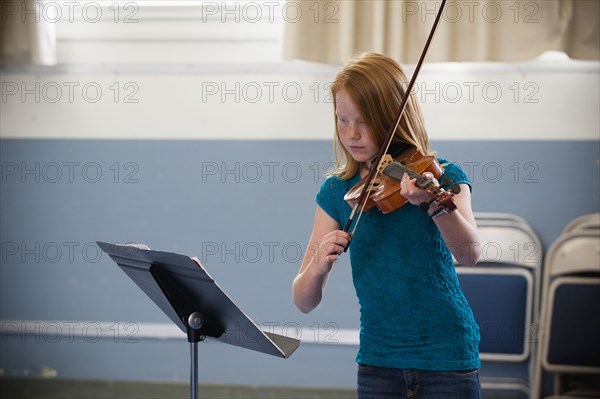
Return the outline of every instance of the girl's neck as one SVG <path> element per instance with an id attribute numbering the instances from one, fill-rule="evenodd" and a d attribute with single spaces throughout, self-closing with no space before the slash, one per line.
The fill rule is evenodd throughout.
<path id="1" fill-rule="evenodd" d="M 360 167 L 359 166 L 359 171 L 360 177 L 361 179 L 367 176 L 370 170 L 368 165 L 370 165 L 370 161 L 366 163 L 362 163 Z"/>

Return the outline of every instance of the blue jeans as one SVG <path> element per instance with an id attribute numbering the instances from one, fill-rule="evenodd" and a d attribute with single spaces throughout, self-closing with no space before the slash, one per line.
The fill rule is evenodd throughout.
<path id="1" fill-rule="evenodd" d="M 398 399 L 402 398 L 417 399 L 480 399 L 479 370 L 461 371 L 432 371 L 409 369 L 399 369 L 359 364 L 357 385 L 358 399 Z"/>

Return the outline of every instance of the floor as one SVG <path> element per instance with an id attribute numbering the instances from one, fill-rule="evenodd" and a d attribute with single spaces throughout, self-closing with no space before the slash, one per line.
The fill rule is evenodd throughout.
<path id="1" fill-rule="evenodd" d="M 60 380 L 55 379 L 13 378 L 0 378 L 0 399 L 86 399 L 90 398 L 99 399 L 185 399 L 190 398 L 190 390 L 189 385 L 180 383 L 124 382 Z M 334 399 L 355 398 L 355 392 L 351 390 L 264 387 L 252 386 L 235 386 L 203 385 L 199 386 L 198 395 L 200 399 L 305 399 Z"/>

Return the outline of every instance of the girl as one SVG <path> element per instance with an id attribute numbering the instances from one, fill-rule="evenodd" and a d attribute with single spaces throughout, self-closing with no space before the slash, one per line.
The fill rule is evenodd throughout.
<path id="1" fill-rule="evenodd" d="M 306 254 L 299 272 L 293 283 L 293 296 L 296 306 L 307 314 L 320 303 L 329 276 L 338 257 L 349 246 L 353 280 L 360 307 L 360 347 L 357 355 L 358 371 L 358 398 L 479 398 L 479 330 L 469 306 L 459 286 L 452 256 L 462 265 L 474 265 L 479 258 L 478 234 L 471 207 L 470 184 L 466 175 L 457 165 L 438 158 L 444 169 L 444 175 L 461 186 L 461 192 L 453 197 L 457 209 L 453 213 L 437 212 L 437 205 L 432 205 L 428 212 L 421 211 L 418 205 L 430 197 L 405 174 L 402 179 L 400 193 L 410 202 L 387 216 L 374 209 L 363 215 L 351 243 L 349 234 L 341 230 L 352 210 L 343 198 L 345 193 L 366 175 L 392 124 L 404 95 L 406 77 L 397 62 L 380 54 L 366 53 L 344 66 L 336 77 L 331 89 L 334 100 L 336 134 L 335 143 L 337 169 L 323 184 L 316 198 L 317 208 L 308 248 L 319 248 Z M 411 95 L 391 147 L 398 151 L 414 146 L 424 155 L 432 154 L 419 105 Z M 431 174 L 425 173 L 424 178 L 433 179 Z"/>

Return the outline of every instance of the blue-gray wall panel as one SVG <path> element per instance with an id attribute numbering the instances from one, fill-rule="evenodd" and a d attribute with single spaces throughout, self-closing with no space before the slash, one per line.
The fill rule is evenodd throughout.
<path id="1" fill-rule="evenodd" d="M 353 291 L 347 256 L 342 258 L 330 280 L 324 303 L 310 315 L 302 315 L 291 303 L 290 284 L 297 271 L 310 230 L 314 211 L 314 197 L 331 162 L 331 143 L 320 141 L 182 141 L 0 140 L 1 166 L 0 214 L 1 220 L 0 319 L 169 323 L 167 319 L 116 266 L 107 256 L 98 253 L 93 243 L 97 240 L 113 242 L 146 242 L 151 248 L 198 256 L 215 279 L 258 324 L 273 323 L 323 327 L 331 321 L 339 328 L 358 328 L 358 308 Z M 573 217 L 599 211 L 599 143 L 575 141 L 522 142 L 446 141 L 432 143 L 440 155 L 461 164 L 474 182 L 473 199 L 474 210 L 516 213 L 527 220 L 539 235 L 545 250 Z M 62 377 L 112 378 L 187 379 L 187 363 L 179 364 L 173 351 L 187 353 L 186 341 L 141 340 L 130 348 L 109 341 L 92 344 L 77 340 L 73 342 L 8 345 L 14 337 L 2 337 L 1 367 L 7 372 L 27 366 L 33 373 L 51 361 Z M 354 379 L 354 365 L 345 363 L 353 359 L 356 348 L 304 344 L 290 360 L 262 360 L 264 356 L 211 344 L 203 348 L 216 370 L 222 371 L 242 357 L 250 365 L 255 358 L 275 375 L 285 369 L 286 378 L 272 377 L 273 383 L 292 385 L 352 386 Z M 205 382 L 263 383 L 254 371 L 214 374 L 204 369 Z M 100 360 L 89 367 L 80 367 L 79 350 Z M 341 362 L 328 374 L 312 365 L 331 362 L 330 357 Z M 142 362 L 135 352 L 144 353 Z"/>

